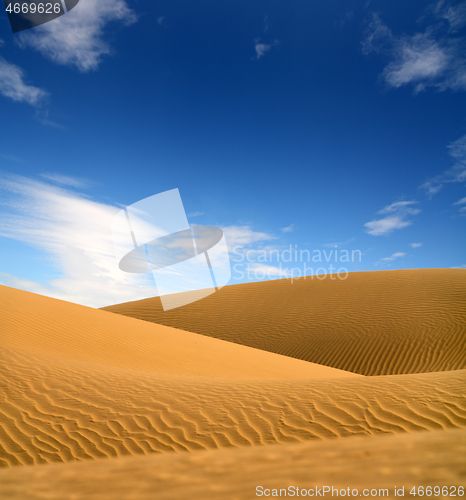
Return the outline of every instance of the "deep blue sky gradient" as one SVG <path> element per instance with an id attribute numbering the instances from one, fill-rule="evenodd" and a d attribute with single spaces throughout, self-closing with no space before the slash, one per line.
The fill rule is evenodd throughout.
<path id="1" fill-rule="evenodd" d="M 81 72 L 71 65 L 59 65 L 28 47 L 18 45 L 16 35 L 8 34 L 3 13 L 0 55 L 24 70 L 26 82 L 50 93 L 38 108 L 0 96 L 0 170 L 34 179 L 46 171 L 88 179 L 92 185 L 83 191 L 92 199 L 112 204 L 127 204 L 168 189 L 179 188 L 187 212 L 205 212 L 193 222 L 225 226 L 246 225 L 277 237 L 272 243 L 314 249 L 330 243 L 351 241 L 345 245 L 365 252 L 360 270 L 460 266 L 465 264 L 465 217 L 454 203 L 466 195 L 464 183 L 449 183 L 430 200 L 419 186 L 453 166 L 447 146 L 466 134 L 466 100 L 464 90 L 427 88 L 416 94 L 413 84 L 391 89 L 381 76 L 391 57 L 384 53 L 364 55 L 361 48 L 373 13 L 377 13 L 395 36 L 411 36 L 431 25 L 424 1 L 388 1 L 368 2 L 188 1 L 161 1 L 127 2 L 139 17 L 133 25 L 112 22 L 105 27 L 105 39 L 113 49 L 95 71 Z M 0 237 L 0 271 L 45 283 L 54 273 L 53 267 L 37 266 L 37 251 L 23 243 Z M 414 200 L 422 213 L 409 218 L 413 224 L 383 237 L 368 234 L 363 224 L 381 217 L 377 212 L 392 202 Z M 254 47 L 256 38 L 272 47 L 258 60 Z M 406 257 L 380 263 L 380 259 L 400 251 Z M 408 244 L 422 241 L 422 247 L 413 250 Z M 280 229 L 293 224 L 293 232 L 283 233 Z"/>

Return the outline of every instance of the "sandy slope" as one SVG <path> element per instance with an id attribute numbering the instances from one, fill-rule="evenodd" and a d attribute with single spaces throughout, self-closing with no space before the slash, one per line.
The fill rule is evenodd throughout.
<path id="1" fill-rule="evenodd" d="M 0 464 L 4 466 L 98 458 L 155 452 L 182 451 L 279 443 L 286 443 L 362 435 L 423 431 L 466 427 L 466 370 L 401 376 L 332 378 L 283 380 L 215 378 L 169 375 L 117 368 L 24 353 L 18 350 L 3 350 L 0 365 L 0 391 L 2 398 L 0 417 Z"/>
<path id="2" fill-rule="evenodd" d="M 81 361 L 116 367 L 180 375 L 199 375 L 207 377 L 259 378 L 342 377 L 355 376 L 350 373 L 291 359 L 287 357 L 264 352 L 164 326 L 155 325 L 78 305 L 6 287 L 0 285 L 0 348 L 7 348 L 24 350 L 32 354 L 57 356 L 68 360 Z"/>
<path id="3" fill-rule="evenodd" d="M 466 368 L 466 271 L 457 269 L 424 269 L 412 270 L 351 273 L 346 280 L 317 279 L 281 280 L 228 286 L 203 300 L 164 313 L 158 298 L 150 299 L 107 307 L 109 311 L 293 357 L 366 375 L 416 373 Z"/>
<path id="4" fill-rule="evenodd" d="M 258 292 L 238 293 L 242 286 L 228 287 L 213 296 L 222 310 L 216 317 L 208 298 L 190 306 L 192 319 L 183 312 L 185 308 L 166 313 L 168 318 L 211 325 L 214 320 L 223 336 L 229 324 L 231 340 L 255 339 L 283 353 L 289 340 L 291 353 L 333 353 L 332 364 L 365 371 L 419 371 L 442 367 L 440 372 L 366 377 L 202 335 L 7 288 L 0 286 L 0 468 L 0 498 L 4 499 L 254 498 L 256 486 L 284 488 L 291 484 L 306 487 L 327 485 L 362 488 L 425 485 L 456 485 L 463 480 L 466 422 L 466 370 L 458 369 L 464 361 L 464 275 L 437 270 L 425 272 L 360 273 L 354 277 L 352 291 L 337 284 L 334 288 L 302 281 L 302 301 L 287 281 L 256 284 Z M 352 296 L 366 299 L 356 311 Z"/>
<path id="5" fill-rule="evenodd" d="M 412 487 L 449 487 L 444 492 L 459 494 L 457 487 L 464 484 L 464 457 L 466 453 L 466 430 L 454 430 L 351 439 L 226 450 L 199 451 L 190 453 L 123 458 L 91 462 L 15 468 L 0 471 L 0 497 L 6 499 L 27 500 L 113 500 L 194 499 L 233 500 L 259 498 L 255 495 L 257 485 L 269 490 L 292 487 L 300 490 L 300 498 L 303 489 L 318 488 L 322 495 L 324 486 L 341 490 L 349 487 L 354 496 L 375 488 L 378 497 L 385 493 L 379 490 L 389 489 L 387 498 L 394 498 L 394 488 L 404 487 L 405 498 L 419 498 L 408 495 Z M 445 495 L 436 496 L 430 498 L 453 498 Z M 330 493 L 326 492 L 325 497 L 330 498 Z"/>

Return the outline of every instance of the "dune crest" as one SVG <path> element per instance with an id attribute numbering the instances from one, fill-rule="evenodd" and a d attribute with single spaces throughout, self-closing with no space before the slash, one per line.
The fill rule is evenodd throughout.
<path id="1" fill-rule="evenodd" d="M 260 378 L 354 377 L 355 374 L 282 356 L 160 325 L 156 325 L 63 301 L 11 288 L 0 286 L 0 313 L 2 333 L 0 340 L 0 348 L 18 349 L 37 355 L 44 355 L 126 369 L 134 369 L 167 374 L 211 377 Z"/>
<path id="2" fill-rule="evenodd" d="M 295 280 L 286 279 L 226 286 L 217 293 L 202 300 L 171 311 L 163 311 L 158 297 L 106 307 L 107 311 L 177 328 L 279 354 L 365 375 L 382 375 L 433 372 L 466 368 L 466 271 L 459 269 L 422 269 L 350 273 L 346 280 L 331 280 L 329 276 L 324 280 L 309 277 Z"/>

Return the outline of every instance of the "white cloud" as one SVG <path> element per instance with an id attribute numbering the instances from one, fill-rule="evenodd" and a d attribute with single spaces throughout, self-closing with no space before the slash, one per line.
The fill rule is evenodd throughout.
<path id="1" fill-rule="evenodd" d="M 34 106 L 36 105 L 47 96 L 47 93 L 41 89 L 27 84 L 24 79 L 24 72 L 20 67 L 8 62 L 0 56 L 0 92 L 1 94 L 18 102 L 25 102 Z"/>
<path id="2" fill-rule="evenodd" d="M 424 244 L 420 243 L 411 243 L 410 245 L 414 250 L 414 248 L 418 248 L 422 246 Z"/>
<path id="3" fill-rule="evenodd" d="M 450 30 L 455 32 L 461 28 L 466 25 L 466 2 L 463 2 L 455 6 L 449 6 L 439 12 L 440 16 L 447 20 L 450 25 Z"/>
<path id="4" fill-rule="evenodd" d="M 407 254 L 402 252 L 397 252 L 388 257 L 386 257 L 379 260 L 384 261 L 392 261 L 398 258 L 401 258 L 405 256 Z"/>
<path id="5" fill-rule="evenodd" d="M 77 188 L 85 188 L 89 186 L 90 182 L 84 179 L 77 178 L 63 175 L 55 173 L 45 173 L 40 175 L 41 177 L 56 184 Z"/>
<path id="6" fill-rule="evenodd" d="M 431 85 L 441 91 L 449 89 L 456 90 L 466 90 L 466 60 L 464 56 L 464 39 L 457 36 L 452 36 L 451 30 L 444 30 L 442 20 L 448 17 L 450 21 L 450 27 L 463 21 L 463 9 L 450 11 L 446 9 L 438 9 L 435 22 L 422 33 L 417 33 L 410 36 L 394 36 L 388 27 L 374 14 L 365 38 L 362 43 L 362 51 L 366 54 L 373 52 L 387 54 L 391 60 L 385 68 L 382 74 L 383 78 L 389 86 L 396 88 L 406 85 L 414 84 L 416 93 Z"/>
<path id="7" fill-rule="evenodd" d="M 67 14 L 53 21 L 24 32 L 19 35 L 19 44 L 24 47 L 28 46 L 40 52 L 46 57 L 60 64 L 76 66 L 80 71 L 85 72 L 97 69 L 102 57 L 111 53 L 111 48 L 104 39 L 104 27 L 111 21 L 122 21 L 129 25 L 137 21 L 134 13 L 128 6 L 125 0 L 80 0 L 79 5 Z"/>
<path id="8" fill-rule="evenodd" d="M 285 233 L 289 233 L 294 231 L 295 224 L 290 224 L 292 225 L 282 228 L 281 227 L 281 231 Z"/>
<path id="9" fill-rule="evenodd" d="M 378 15 L 374 13 L 368 27 L 365 37 L 361 43 L 363 53 L 367 55 L 373 52 L 378 53 L 382 52 L 385 48 L 387 44 L 393 40 L 393 36 L 390 29 L 383 23 Z"/>
<path id="10" fill-rule="evenodd" d="M 403 201 L 399 202 L 395 202 L 385 207 L 377 213 L 383 214 L 388 213 L 398 213 L 402 212 L 411 215 L 416 215 L 421 212 L 419 209 L 411 208 L 411 206 L 419 203 L 415 201 Z"/>
<path id="11" fill-rule="evenodd" d="M 404 228 L 412 224 L 412 222 L 404 220 L 400 217 L 396 216 L 392 216 L 381 219 L 372 221 L 363 225 L 368 229 L 366 231 L 370 234 L 375 236 L 382 235 L 387 235 L 395 230 Z"/>
<path id="12" fill-rule="evenodd" d="M 247 246 L 258 242 L 272 240 L 277 238 L 267 233 L 254 231 L 250 226 L 245 225 L 243 226 L 233 226 L 221 227 L 224 232 L 227 244 L 230 251 L 232 251 L 238 246 Z"/>
<path id="13" fill-rule="evenodd" d="M 157 23 L 160 25 L 162 25 L 165 19 L 165 16 L 159 16 L 157 19 Z"/>
<path id="14" fill-rule="evenodd" d="M 267 44 L 265 43 L 261 43 L 260 38 L 256 38 L 254 41 L 255 44 L 256 58 L 259 59 L 264 56 L 267 52 L 269 52 L 272 47 L 278 45 L 280 41 L 276 40 L 275 40 L 271 43 Z"/>
<path id="15" fill-rule="evenodd" d="M 204 212 L 203 212 L 195 211 L 197 212 L 192 212 L 187 215 L 187 217 L 198 217 L 204 215 Z"/>
<path id="16" fill-rule="evenodd" d="M 255 42 L 255 47 L 256 55 L 257 59 L 259 59 L 263 56 L 271 49 L 271 45 L 262 43 Z"/>
<path id="17" fill-rule="evenodd" d="M 451 267 L 451 269 L 466 269 L 466 264 L 463 264 L 463 265 Z"/>
<path id="18" fill-rule="evenodd" d="M 417 90 L 422 90 L 429 80 L 434 80 L 444 73 L 450 64 L 453 56 L 446 47 L 442 47 L 433 39 L 429 35 L 423 34 L 418 34 L 398 41 L 395 50 L 395 59 L 384 69 L 383 76 L 389 85 L 397 88 L 410 83 L 418 83 Z"/>
<path id="19" fill-rule="evenodd" d="M 111 220 L 119 208 L 92 201 L 81 195 L 43 182 L 35 181 L 23 177 L 10 175 L 2 177 L 0 185 L 0 236 L 23 242 L 44 253 L 51 265 L 60 272 L 61 276 L 50 281 L 45 285 L 26 280 L 3 273 L 0 279 L 6 284 L 57 298 L 90 306 L 97 307 L 125 301 L 135 300 L 156 295 L 157 291 L 150 275 L 139 275 L 125 273 L 119 269 L 114 254 L 111 231 Z"/>
<path id="20" fill-rule="evenodd" d="M 377 213 L 382 214 L 388 214 L 387 216 L 364 224 L 367 233 L 376 236 L 389 234 L 395 230 L 404 228 L 412 224 L 412 222 L 406 218 L 410 215 L 417 215 L 421 211 L 411 206 L 419 202 L 411 201 L 403 201 L 401 202 L 395 202 L 385 207 Z"/>
<path id="21" fill-rule="evenodd" d="M 466 182 L 466 134 L 448 146 L 449 153 L 454 161 L 453 167 L 439 175 L 427 181 L 419 187 L 423 189 L 428 197 L 430 198 L 441 190 L 445 184 L 451 183 Z"/>

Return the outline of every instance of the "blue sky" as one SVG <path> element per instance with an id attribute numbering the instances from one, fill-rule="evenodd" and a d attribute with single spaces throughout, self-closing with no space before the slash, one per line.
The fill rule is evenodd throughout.
<path id="1" fill-rule="evenodd" d="M 190 223 L 216 225 L 224 229 L 234 260 L 264 250 L 295 248 L 316 251 L 335 249 L 361 250 L 361 261 L 344 264 L 349 271 L 417 268 L 466 267 L 466 2 L 410 1 L 256 2 L 81 0 L 75 9 L 61 18 L 28 31 L 12 35 L 5 11 L 0 17 L 0 223 L 0 283 L 96 307 L 155 294 L 149 279 L 120 274 L 109 249 L 108 220 L 122 206 L 173 188 L 179 188 Z M 257 262 L 257 258 L 247 265 L 267 271 L 270 278 L 290 276 L 275 262 Z M 249 281 L 233 271 L 231 283 Z"/>

